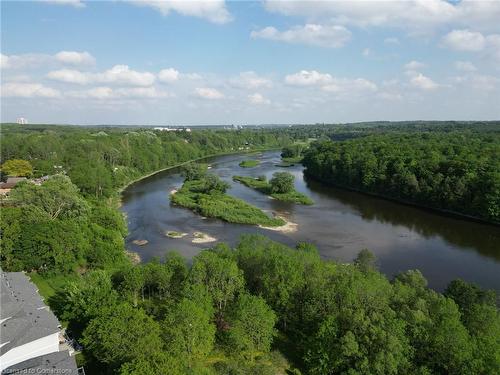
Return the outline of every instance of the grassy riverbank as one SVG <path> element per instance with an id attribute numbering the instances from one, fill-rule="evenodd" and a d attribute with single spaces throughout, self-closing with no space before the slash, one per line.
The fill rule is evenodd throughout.
<path id="1" fill-rule="evenodd" d="M 188 208 L 204 216 L 216 218 L 233 223 L 268 226 L 275 227 L 284 225 L 285 221 L 280 218 L 271 218 L 258 208 L 249 204 L 242 200 L 228 195 L 219 191 L 206 191 L 206 181 L 203 179 L 197 180 L 185 181 L 181 189 L 171 196 L 171 202 L 180 206 Z"/>
<path id="2" fill-rule="evenodd" d="M 243 176 L 233 176 L 233 180 L 241 183 L 248 187 L 252 188 L 281 201 L 288 202 L 296 203 L 306 205 L 310 205 L 315 204 L 313 200 L 304 194 L 294 190 L 284 193 L 273 193 L 271 188 L 271 184 L 266 180 L 258 178 L 249 177 Z"/>

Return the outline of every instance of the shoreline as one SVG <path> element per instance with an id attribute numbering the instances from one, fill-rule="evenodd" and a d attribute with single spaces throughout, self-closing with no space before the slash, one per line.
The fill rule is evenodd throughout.
<path id="1" fill-rule="evenodd" d="M 434 207 L 422 205 L 415 202 L 395 198 L 384 195 L 361 190 L 352 187 L 336 184 L 331 182 L 314 176 L 307 173 L 305 167 L 303 172 L 306 177 L 323 184 L 328 187 L 332 187 L 365 195 L 375 198 L 382 199 L 395 203 L 416 208 L 421 210 L 440 215 L 445 217 L 474 222 L 485 225 L 490 225 L 496 227 L 500 227 L 500 222 L 494 222 L 470 215 L 465 214 L 450 210 L 436 208 Z"/>
<path id="2" fill-rule="evenodd" d="M 256 152 L 276 151 L 281 149 L 281 147 L 278 148 L 274 147 L 272 148 L 266 148 L 250 150 L 240 150 L 233 152 L 220 153 L 207 155 L 202 157 L 197 158 L 188 160 L 184 162 L 171 166 L 159 169 L 137 178 L 127 183 L 121 187 L 117 190 L 118 200 L 118 207 L 122 207 L 122 193 L 130 186 L 142 180 L 155 175 L 162 172 L 183 166 L 184 165 L 194 162 L 214 157 L 227 156 L 227 155 L 250 154 Z"/>

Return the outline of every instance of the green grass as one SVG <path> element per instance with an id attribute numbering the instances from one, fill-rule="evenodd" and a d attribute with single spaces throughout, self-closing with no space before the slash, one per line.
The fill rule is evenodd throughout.
<path id="1" fill-rule="evenodd" d="M 281 201 L 306 205 L 310 205 L 314 204 L 314 201 L 306 195 L 295 190 L 287 193 L 272 193 L 270 184 L 266 180 L 262 180 L 251 177 L 241 176 L 233 176 L 233 180 L 241 183 L 248 187 L 252 188 Z"/>
<path id="2" fill-rule="evenodd" d="M 36 285 L 39 290 L 39 293 L 47 303 L 51 297 L 52 297 L 60 290 L 69 282 L 78 279 L 78 275 L 58 275 L 48 276 L 42 275 L 36 272 L 32 272 L 27 274 L 35 285 Z"/>
<path id="3" fill-rule="evenodd" d="M 218 192 L 208 194 L 199 192 L 201 186 L 205 183 L 199 180 L 185 182 L 179 191 L 171 196 L 171 202 L 178 205 L 188 208 L 206 217 L 211 217 L 216 218 L 233 223 L 269 226 L 280 226 L 285 224 L 285 221 L 280 218 L 274 218 L 270 217 L 260 209 L 240 199 Z"/>
<path id="4" fill-rule="evenodd" d="M 258 166 L 260 163 L 260 161 L 256 160 L 245 160 L 239 163 L 240 168 L 241 167 L 246 168 L 252 168 Z"/>

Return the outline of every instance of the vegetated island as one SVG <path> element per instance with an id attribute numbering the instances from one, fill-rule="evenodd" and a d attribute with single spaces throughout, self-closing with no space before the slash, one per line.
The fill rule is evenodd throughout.
<path id="1" fill-rule="evenodd" d="M 245 168 L 252 168 L 257 166 L 261 163 L 260 162 L 259 160 L 244 160 L 239 163 L 239 165 L 240 167 Z"/>
<path id="2" fill-rule="evenodd" d="M 206 172 L 206 166 L 198 164 L 188 164 L 184 170 L 185 180 L 183 186 L 174 194 L 170 195 L 171 202 L 180 206 L 188 208 L 204 216 L 208 217 L 217 218 L 229 222 L 242 224 L 259 225 L 269 227 L 276 227 L 285 225 L 286 223 L 283 219 L 270 217 L 260 209 L 240 199 L 227 195 L 226 190 L 230 187 L 227 183 L 221 180 L 218 176 Z"/>
<path id="3" fill-rule="evenodd" d="M 266 176 L 260 176 L 256 178 L 245 176 L 233 176 L 233 180 L 241 183 L 248 187 L 252 188 L 280 201 L 296 203 L 306 205 L 311 205 L 315 203 L 311 198 L 306 195 L 295 190 L 294 185 L 294 176 L 287 172 L 275 172 L 271 180 L 267 181 Z"/>
<path id="4" fill-rule="evenodd" d="M 294 144 L 287 146 L 285 146 L 282 150 L 281 156 L 282 162 L 280 166 L 291 166 L 298 163 L 301 163 L 303 158 L 304 152 L 307 148 L 307 143 L 302 142 Z"/>

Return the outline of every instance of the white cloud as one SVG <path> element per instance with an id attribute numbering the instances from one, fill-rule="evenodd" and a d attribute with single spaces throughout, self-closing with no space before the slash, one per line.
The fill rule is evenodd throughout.
<path id="1" fill-rule="evenodd" d="M 453 30 L 443 37 L 441 43 L 442 46 L 458 51 L 473 52 L 484 52 L 484 56 L 500 62 L 500 34 L 492 34 L 484 36 L 481 32 L 466 30 Z"/>
<path id="2" fill-rule="evenodd" d="M 36 83 L 7 83 L 2 85 L 0 90 L 2 97 L 9 97 L 32 98 L 38 97 L 41 98 L 55 98 L 60 97 L 60 92 L 52 88 Z"/>
<path id="3" fill-rule="evenodd" d="M 362 55 L 365 57 L 369 57 L 372 53 L 371 49 L 369 48 L 365 48 L 364 50 L 363 48 Z"/>
<path id="4" fill-rule="evenodd" d="M 211 22 L 218 24 L 222 24 L 230 22 L 232 18 L 230 14 L 226 8 L 224 0 L 207 0 L 183 1 L 175 0 L 171 1 L 167 0 L 135 0 L 127 2 L 139 6 L 144 6 L 152 8 L 158 11 L 163 15 L 166 16 L 173 11 L 186 16 L 191 16 L 206 19 Z"/>
<path id="5" fill-rule="evenodd" d="M 179 71 L 173 68 L 167 68 L 169 69 L 164 69 L 159 72 L 158 77 L 159 81 L 165 83 L 170 83 L 174 82 L 178 80 L 180 75 Z"/>
<path id="6" fill-rule="evenodd" d="M 240 73 L 237 77 L 234 77 L 229 80 L 229 84 L 234 87 L 238 88 L 247 89 L 268 88 L 272 87 L 272 80 L 260 76 L 255 73 L 256 72 L 250 71 Z"/>
<path id="7" fill-rule="evenodd" d="M 467 72 L 472 72 L 477 70 L 476 68 L 471 62 L 467 61 L 456 61 L 454 65 L 457 70 Z"/>
<path id="8" fill-rule="evenodd" d="M 95 63 L 95 60 L 93 56 L 87 52 L 62 51 L 54 55 L 30 53 L 19 55 L 1 55 L 1 69 L 18 69 L 33 68 L 42 66 L 67 65 L 65 64 L 74 65 L 91 65 Z"/>
<path id="9" fill-rule="evenodd" d="M 49 4 L 62 5 L 67 5 L 72 6 L 76 8 L 84 8 L 85 6 L 85 4 L 80 0 L 38 0 L 36 1 L 44 2 Z"/>
<path id="10" fill-rule="evenodd" d="M 285 31 L 280 31 L 273 27 L 272 26 L 266 27 L 258 31 L 251 31 L 251 38 L 259 38 L 285 42 L 289 43 L 310 45 L 329 48 L 336 48 L 344 46 L 351 39 L 351 32 L 343 26 L 332 25 L 334 26 L 315 24 L 307 24 L 303 26 L 296 26 Z"/>
<path id="11" fill-rule="evenodd" d="M 309 71 L 303 70 L 297 73 L 285 76 L 285 83 L 289 85 L 301 87 L 309 87 L 320 88 L 322 91 L 335 94 L 342 97 L 348 97 L 355 96 L 366 93 L 374 92 L 378 89 L 376 84 L 363 78 L 357 78 L 353 79 L 347 78 L 338 78 L 326 73 L 322 73 L 315 71 Z"/>
<path id="12" fill-rule="evenodd" d="M 115 65 L 110 69 L 102 73 L 98 73 L 95 77 L 97 82 L 129 85 L 142 86 L 149 86 L 153 84 L 155 80 L 154 74 L 147 72 L 140 72 L 132 70 L 126 65 Z"/>
<path id="13" fill-rule="evenodd" d="M 431 91 L 429 90 L 434 90 L 440 87 L 440 85 L 436 83 L 430 78 L 420 73 L 419 73 L 410 79 L 410 83 L 412 86 L 422 90 Z"/>
<path id="14" fill-rule="evenodd" d="M 57 60 L 64 64 L 77 65 L 91 65 L 95 64 L 95 59 L 92 55 L 85 51 L 84 52 L 68 51 L 61 51 L 55 55 L 56 60 Z"/>
<path id="15" fill-rule="evenodd" d="M 155 75 L 149 72 L 140 72 L 132 70 L 126 65 L 115 65 L 114 67 L 101 73 L 96 73 L 82 72 L 75 70 L 64 69 L 55 71 L 49 72 L 47 76 L 48 78 L 62 82 L 79 84 L 102 83 L 121 85 L 144 86 L 150 86 L 154 83 L 156 79 Z"/>
<path id="16" fill-rule="evenodd" d="M 421 69 L 425 67 L 427 65 L 423 63 L 418 61 L 413 60 L 404 65 L 405 70 L 409 71 L 413 71 Z"/>
<path id="17" fill-rule="evenodd" d="M 250 103 L 255 104 L 269 104 L 271 103 L 269 99 L 265 98 L 264 96 L 259 93 L 255 93 L 247 96 Z"/>
<path id="18" fill-rule="evenodd" d="M 360 27 L 398 27 L 414 33 L 426 33 L 444 25 L 454 24 L 481 29 L 497 29 L 500 16 L 500 1 L 487 1 L 465 0 L 454 3 L 444 0 L 371 1 L 360 2 L 347 0 L 329 1 L 286 1 L 266 0 L 265 5 L 267 10 L 291 16 L 305 17 L 310 20 L 319 20 L 344 25 L 354 25 Z"/>
<path id="19" fill-rule="evenodd" d="M 297 73 L 285 76 L 285 83 L 289 85 L 296 86 L 309 86 L 326 85 L 332 81 L 332 76 L 326 72 L 326 74 L 320 73 L 314 70 L 311 71 L 303 70 Z"/>
<path id="20" fill-rule="evenodd" d="M 170 93 L 156 89 L 155 87 L 145 87 L 123 88 L 114 89 L 110 87 L 102 86 L 86 90 L 76 91 L 70 91 L 66 93 L 66 95 L 73 98 L 92 99 L 106 100 L 107 99 L 155 99 L 173 97 Z"/>
<path id="21" fill-rule="evenodd" d="M 47 74 L 47 78 L 57 81 L 61 82 L 79 84 L 83 85 L 88 84 L 90 80 L 88 74 L 76 70 L 64 69 L 52 71 Z"/>
<path id="22" fill-rule="evenodd" d="M 337 93 L 350 94 L 366 92 L 372 92 L 377 91 L 377 85 L 371 81 L 361 78 L 354 79 L 338 78 L 333 78 L 329 84 L 322 87 L 322 90 L 329 92 Z"/>
<path id="23" fill-rule="evenodd" d="M 202 88 L 196 88 L 194 94 L 198 97 L 204 99 L 220 99 L 224 98 L 224 95 L 219 91 L 213 88 L 204 87 Z"/>
<path id="24" fill-rule="evenodd" d="M 450 32 L 442 38 L 442 43 L 444 46 L 454 50 L 461 51 L 479 51 L 483 50 L 486 44 L 486 40 L 482 34 L 478 32 L 474 32 L 466 29 L 467 30 L 454 30 Z"/>

